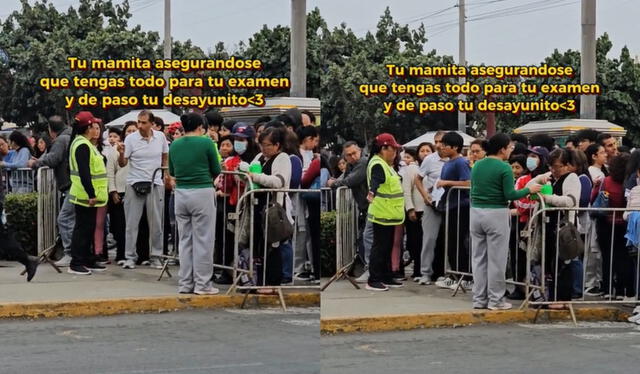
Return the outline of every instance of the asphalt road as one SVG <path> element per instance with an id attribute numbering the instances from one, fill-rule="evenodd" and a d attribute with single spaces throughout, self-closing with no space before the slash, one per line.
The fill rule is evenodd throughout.
<path id="1" fill-rule="evenodd" d="M 26 321 L 0 321 L 0 374 L 56 373 L 111 374 L 149 374 L 172 373 L 185 374 L 236 373 L 289 373 L 294 374 L 319 373 L 320 357 L 319 308 L 293 308 L 287 314 L 278 309 L 260 310 L 211 310 L 189 311 L 162 314 L 126 315 L 109 317 Z"/>
<path id="2" fill-rule="evenodd" d="M 323 336 L 321 340 L 323 358 L 321 372 L 325 374 L 375 374 L 400 373 L 405 374 L 446 373 L 528 373 L 535 374 L 640 373 L 640 326 L 627 323 L 581 323 L 578 328 L 569 323 L 549 325 L 502 325 L 441 329 L 416 330 L 400 332 Z"/>

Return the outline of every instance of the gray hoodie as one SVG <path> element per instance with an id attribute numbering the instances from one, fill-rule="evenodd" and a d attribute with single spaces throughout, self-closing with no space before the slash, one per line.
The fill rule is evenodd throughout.
<path id="1" fill-rule="evenodd" d="M 70 127 L 67 127 L 59 134 L 53 142 L 49 151 L 36 162 L 36 167 L 46 166 L 54 170 L 57 186 L 60 191 L 66 191 L 71 187 L 69 168 L 69 147 L 71 134 L 72 132 Z"/>

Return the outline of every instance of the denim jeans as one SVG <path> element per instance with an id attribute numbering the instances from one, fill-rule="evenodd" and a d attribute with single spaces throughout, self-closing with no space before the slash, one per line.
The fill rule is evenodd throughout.
<path id="1" fill-rule="evenodd" d="M 292 280 L 293 274 L 293 249 L 292 245 L 291 240 L 289 240 L 280 243 L 280 249 L 282 261 L 282 278 L 284 282 L 288 282 Z"/>
<path id="2" fill-rule="evenodd" d="M 63 192 L 64 199 L 57 219 L 58 229 L 63 246 L 65 255 L 71 255 L 71 245 L 73 232 L 75 224 L 75 207 L 69 200 L 69 190 Z"/>

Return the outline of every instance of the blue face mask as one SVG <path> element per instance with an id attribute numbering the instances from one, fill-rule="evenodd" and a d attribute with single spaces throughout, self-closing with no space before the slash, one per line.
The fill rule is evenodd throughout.
<path id="1" fill-rule="evenodd" d="M 240 155 L 244 154 L 246 151 L 248 142 L 244 141 L 242 141 L 234 140 L 234 150 Z"/>
<path id="2" fill-rule="evenodd" d="M 530 157 L 526 159 L 526 165 L 528 170 L 531 171 L 535 170 L 538 166 L 538 159 Z"/>

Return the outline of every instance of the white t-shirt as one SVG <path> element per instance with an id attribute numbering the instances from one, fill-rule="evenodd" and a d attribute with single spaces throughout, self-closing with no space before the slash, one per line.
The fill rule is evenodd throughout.
<path id="1" fill-rule="evenodd" d="M 604 179 L 605 176 L 603 172 L 600 168 L 597 167 L 592 165 L 588 167 L 588 171 L 592 181 L 594 182 L 599 179 Z"/>
<path id="2" fill-rule="evenodd" d="M 162 166 L 162 155 L 168 153 L 168 145 L 165 137 L 163 133 L 158 131 L 152 130 L 152 135 L 148 141 L 143 138 L 139 131 L 131 134 L 125 138 L 125 152 L 124 156 L 128 159 L 129 171 L 127 178 L 127 184 L 131 185 L 137 182 L 151 181 L 154 171 Z M 162 185 L 162 172 L 158 171 L 155 178 L 154 183 L 158 185 Z"/>
<path id="3" fill-rule="evenodd" d="M 424 159 L 420 166 L 420 176 L 424 178 L 423 181 L 423 185 L 426 190 L 429 191 L 434 187 L 437 181 L 440 177 L 442 169 L 447 160 L 446 158 L 441 158 L 437 151 L 428 156 Z"/>

